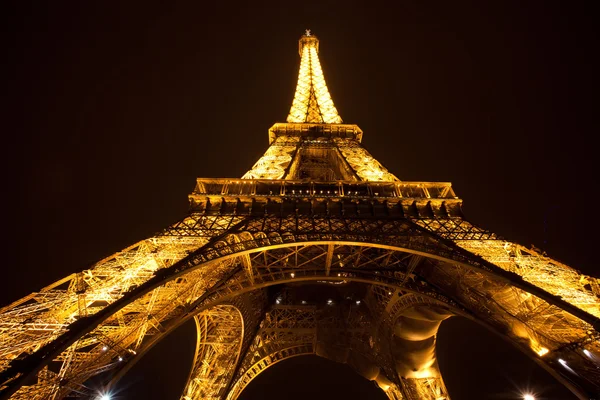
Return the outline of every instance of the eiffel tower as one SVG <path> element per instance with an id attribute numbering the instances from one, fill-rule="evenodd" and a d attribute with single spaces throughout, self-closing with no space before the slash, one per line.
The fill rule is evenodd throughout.
<path id="1" fill-rule="evenodd" d="M 448 182 L 408 182 L 399 180 L 360 146 L 363 133 L 357 125 L 343 123 L 328 91 L 318 57 L 319 40 L 308 31 L 299 39 L 300 67 L 296 91 L 286 123 L 277 123 L 269 129 L 269 148 L 243 178 L 197 179 L 187 216 L 162 231 L 94 264 L 91 268 L 70 275 L 0 309 L 0 399 L 108 398 L 111 387 L 154 345 L 191 318 L 197 325 L 197 344 L 193 365 L 181 399 L 236 399 L 247 385 L 264 370 L 291 357 L 312 354 L 351 366 L 359 374 L 376 383 L 389 399 L 450 399 L 435 358 L 436 335 L 441 322 L 453 316 L 467 317 L 500 335 L 540 365 L 581 399 L 590 399 L 600 393 L 600 282 L 536 251 L 512 242 L 467 221 L 460 210 L 462 202 Z"/>

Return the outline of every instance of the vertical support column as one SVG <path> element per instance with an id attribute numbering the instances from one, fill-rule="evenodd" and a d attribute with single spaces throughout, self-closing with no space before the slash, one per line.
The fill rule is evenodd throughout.
<path id="1" fill-rule="evenodd" d="M 205 311 L 195 317 L 197 329 L 197 346 L 192 369 L 181 400 L 220 399 L 236 366 L 240 353 L 244 329 L 242 316 L 238 309 L 231 305 L 221 305 Z"/>
<path id="2" fill-rule="evenodd" d="M 330 276 L 330 270 L 333 258 L 334 249 L 334 245 L 333 244 L 329 244 L 327 248 L 326 261 L 325 270 L 326 268 L 326 276 Z"/>

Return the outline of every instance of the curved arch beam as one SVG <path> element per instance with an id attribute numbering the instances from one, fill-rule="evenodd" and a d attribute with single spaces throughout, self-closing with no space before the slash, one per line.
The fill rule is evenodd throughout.
<path id="1" fill-rule="evenodd" d="M 219 399 L 226 388 L 231 378 L 227 372 L 236 365 L 240 356 L 244 334 L 244 322 L 240 311 L 232 305 L 224 305 L 211 308 L 199 314 L 194 317 L 197 329 L 197 345 L 194 357 L 194 362 L 185 388 L 181 400 Z"/>
<path id="2" fill-rule="evenodd" d="M 406 337 L 419 339 L 435 335 L 439 322 L 454 313 L 445 310 L 446 306 L 438 301 L 416 295 L 406 295 L 391 297 L 387 294 L 389 288 L 374 285 L 365 300 L 368 308 L 359 305 L 353 313 L 351 308 L 341 312 L 349 325 L 344 325 L 344 338 L 355 337 L 347 343 L 337 345 L 328 341 L 327 325 L 337 330 L 342 327 L 330 321 L 329 307 L 317 308 L 310 306 L 293 305 L 277 306 L 269 312 L 243 362 L 243 366 L 227 396 L 227 400 L 235 400 L 250 382 L 267 369 L 283 360 L 300 355 L 313 354 L 338 362 L 348 364 L 360 375 L 369 380 L 376 382 L 390 399 L 402 399 L 413 400 L 431 399 L 435 400 L 449 399 L 434 358 L 432 362 L 413 347 L 394 349 Z M 398 360 L 392 361 L 387 355 L 390 351 L 398 353 L 403 350 L 421 363 L 428 363 L 428 368 L 419 370 L 417 374 L 407 376 L 402 374 L 399 367 L 386 368 L 379 365 L 388 363 L 388 359 L 397 365 L 401 365 Z M 434 326 L 431 330 L 413 326 L 399 326 L 398 320 L 402 318 L 433 320 Z M 396 321 L 394 325 L 395 329 L 382 329 L 378 321 Z M 376 348 L 365 347 L 362 339 L 367 334 L 374 339 L 368 341 Z M 345 348 L 340 354 L 338 346 Z M 390 337 L 395 337 L 396 341 L 390 342 Z M 356 317 L 348 319 L 352 314 Z"/>
<path id="3" fill-rule="evenodd" d="M 256 336 L 243 361 L 240 369 L 226 399 L 235 400 L 253 379 L 270 367 L 284 360 L 301 355 L 313 354 L 336 362 L 348 364 L 358 373 L 367 379 L 376 382 L 380 387 L 392 393 L 396 390 L 389 390 L 392 386 L 397 389 L 396 385 L 388 379 L 374 360 L 374 354 L 363 355 L 360 351 L 366 347 L 361 338 L 371 333 L 370 315 L 364 307 L 339 309 L 324 305 L 320 306 L 295 304 L 275 305 L 266 315 Z M 338 341 L 333 340 L 339 332 L 343 335 Z M 337 320 L 343 314 L 344 324 Z"/>
<path id="4" fill-rule="evenodd" d="M 228 400 L 236 400 L 245 388 L 260 374 L 270 367 L 275 365 L 280 362 L 295 357 L 305 355 L 310 355 L 314 354 L 313 343 L 306 343 L 304 344 L 300 344 L 275 351 L 264 357 L 251 366 L 234 384 L 231 389 L 226 398 Z"/>

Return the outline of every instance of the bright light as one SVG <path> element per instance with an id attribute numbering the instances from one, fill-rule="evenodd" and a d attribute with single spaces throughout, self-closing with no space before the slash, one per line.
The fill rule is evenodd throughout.
<path id="1" fill-rule="evenodd" d="M 124 358 L 120 357 L 118 359 L 119 362 L 123 361 L 123 359 Z"/>
<path id="2" fill-rule="evenodd" d="M 564 367 L 568 367 L 567 363 L 566 361 L 562 359 L 558 359 L 559 363 L 561 363 Z"/>
<path id="3" fill-rule="evenodd" d="M 107 346 L 103 346 L 102 349 L 102 351 L 107 351 L 108 349 L 108 347 Z"/>
<path id="4" fill-rule="evenodd" d="M 542 347 L 537 351 L 537 353 L 539 356 L 543 356 L 549 352 L 548 348 Z"/>
<path id="5" fill-rule="evenodd" d="M 327 304 L 330 305 L 334 304 L 333 303 L 333 300 L 329 299 L 328 301 L 327 299 Z"/>
<path id="6" fill-rule="evenodd" d="M 585 349 L 584 348 L 583 352 L 587 357 L 592 358 L 592 354 L 589 350 Z"/>
<path id="7" fill-rule="evenodd" d="M 356 305 L 360 305 L 361 303 L 360 299 L 359 301 L 358 299 L 356 302 Z"/>
<path id="8" fill-rule="evenodd" d="M 295 273 L 292 272 L 290 275 L 292 279 L 293 278 L 295 277 Z"/>
<path id="9" fill-rule="evenodd" d="M 111 400 L 112 398 L 112 396 L 108 393 L 103 393 L 105 394 L 101 394 L 96 398 L 99 400 Z"/>
<path id="10" fill-rule="evenodd" d="M 535 397 L 531 394 L 526 394 L 523 396 L 523 400 L 535 400 Z"/>

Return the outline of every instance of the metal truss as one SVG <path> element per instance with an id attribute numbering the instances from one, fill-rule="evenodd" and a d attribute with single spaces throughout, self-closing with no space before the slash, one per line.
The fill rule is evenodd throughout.
<path id="1" fill-rule="evenodd" d="M 367 182 L 399 182 L 398 178 L 392 174 L 375 159 L 370 154 L 365 148 L 360 145 L 360 136 L 354 134 L 350 137 L 339 137 L 342 126 L 335 130 L 327 132 L 320 132 L 312 127 L 301 124 L 286 124 L 290 126 L 285 130 L 291 134 L 277 136 L 272 142 L 266 152 L 241 179 L 266 179 L 271 180 L 288 179 L 296 179 L 294 169 L 290 169 L 295 159 L 297 164 L 307 167 L 306 162 L 298 159 L 299 149 L 308 146 L 334 150 L 339 155 L 336 162 L 328 165 L 339 168 L 341 167 L 351 171 L 351 175 L 341 176 L 346 180 L 353 176 L 355 180 L 361 180 Z M 319 134 L 330 134 L 331 138 L 320 137 Z M 280 125 L 275 131 L 273 127 L 271 132 L 283 130 Z M 333 178 L 338 178 L 335 173 Z"/>
<path id="2" fill-rule="evenodd" d="M 367 372 L 369 378 L 376 381 L 388 391 L 394 384 L 377 372 L 380 368 L 376 366 L 376 361 L 364 355 L 366 352 L 371 353 L 369 346 L 370 322 L 364 308 L 357 305 L 353 307 L 341 307 L 332 303 L 319 307 L 311 305 L 276 304 L 265 316 L 255 340 L 242 363 L 236 381 L 226 399 L 236 399 L 246 386 L 263 371 L 281 361 L 301 355 L 315 354 L 341 362 L 349 363 L 363 373 Z M 400 393 L 397 388 L 389 392 Z M 365 367 L 365 362 L 373 366 Z"/>
<path id="3" fill-rule="evenodd" d="M 390 399 L 449 399 L 436 365 L 425 373 L 426 377 L 412 378 L 398 376 L 391 354 L 384 354 L 392 347 L 393 335 L 389 329 L 383 329 L 378 321 L 384 320 L 393 325 L 401 312 L 414 314 L 417 307 L 432 306 L 439 308 L 440 304 L 427 298 L 403 293 L 402 297 L 389 295 L 389 288 L 374 285 L 369 287 L 364 304 L 354 298 L 342 305 L 331 303 L 317 307 L 313 305 L 287 304 L 286 296 L 279 297 L 281 303 L 276 305 L 267 313 L 254 342 L 242 363 L 237 375 L 236 381 L 226 399 L 236 399 L 246 386 L 257 376 L 265 370 L 281 361 L 300 355 L 315 354 L 340 362 L 347 363 L 367 378 L 375 381 Z M 398 329 L 403 334 L 412 334 L 405 329 Z M 344 315 L 343 321 L 334 314 Z M 389 313 L 393 309 L 396 315 Z"/>
<path id="4" fill-rule="evenodd" d="M 375 342 L 379 349 L 379 359 L 386 359 L 386 353 L 390 354 L 394 362 L 394 371 L 386 370 L 391 375 L 396 374 L 400 376 L 399 388 L 404 397 L 408 399 L 422 399 L 441 400 L 450 398 L 441 376 L 435 355 L 435 346 L 437 331 L 441 322 L 456 313 L 451 306 L 429 297 L 397 289 L 393 293 L 389 288 L 374 285 L 370 287 L 366 301 L 373 314 L 373 325 L 379 337 L 392 337 L 392 341 L 385 341 L 379 340 Z M 412 255 L 408 261 L 408 268 L 413 269 L 423 263 L 423 257 Z"/>
<path id="5" fill-rule="evenodd" d="M 266 305 L 266 297 L 264 291 L 257 291 L 238 296 L 229 304 L 215 306 L 193 317 L 197 326 L 197 346 L 193 366 L 181 399 L 184 400 L 221 399 L 226 395 L 235 371 L 242 355 L 246 353 L 249 346 L 254 337 L 259 324 L 262 319 Z"/>
<path id="6" fill-rule="evenodd" d="M 272 143 L 265 153 L 255 164 L 250 171 L 249 170 L 241 179 L 282 179 L 292 160 L 292 158 L 296 152 L 299 141 L 299 138 L 291 136 L 289 137 L 279 137 Z"/>
<path id="7" fill-rule="evenodd" d="M 369 152 L 354 139 L 339 138 L 335 138 L 334 142 L 350 165 L 354 169 L 362 181 L 385 181 L 387 182 L 394 181 L 400 180 L 392 174 L 375 159 L 371 156 Z"/>
<path id="8" fill-rule="evenodd" d="M 298 307 L 277 305 L 266 314 L 256 335 L 254 340 L 241 363 L 231 390 L 227 395 L 226 399 L 236 399 L 243 390 L 253 379 L 270 366 L 289 358 L 301 355 L 314 354 L 315 350 L 316 334 L 317 329 L 315 311 L 313 307 L 308 306 Z"/>
<path id="9" fill-rule="evenodd" d="M 228 371 L 235 367 L 241 350 L 244 323 L 239 312 L 234 306 L 217 306 L 201 313 L 195 317 L 197 329 L 197 347 L 192 370 L 182 397 L 183 400 L 202 399 L 218 399 L 219 395 L 228 384 Z"/>
<path id="10" fill-rule="evenodd" d="M 600 295 L 600 286 L 597 278 L 584 275 L 566 265 L 539 253 L 532 249 L 528 249 L 520 245 L 504 240 L 475 227 L 463 219 L 457 220 L 453 219 L 445 220 L 415 220 L 418 224 L 425 227 L 440 236 L 454 241 L 460 247 L 505 270 L 516 274 L 526 281 L 572 304 L 596 317 L 600 317 L 600 303 L 598 299 Z M 461 231 L 474 232 L 471 236 L 466 239 L 457 234 Z"/>
<path id="11" fill-rule="evenodd" d="M 67 277 L 0 310 L 0 367 L 5 368 L 11 360 L 36 350 L 68 330 L 68 326 L 83 318 L 94 314 L 123 296 L 129 290 L 142 284 L 159 269 L 169 267 L 206 242 L 199 236 L 192 237 L 155 237 L 140 242 L 99 262 L 91 269 Z M 154 305 L 154 299 L 140 309 L 139 313 L 147 313 Z M 96 345 L 102 346 L 100 339 Z"/>

